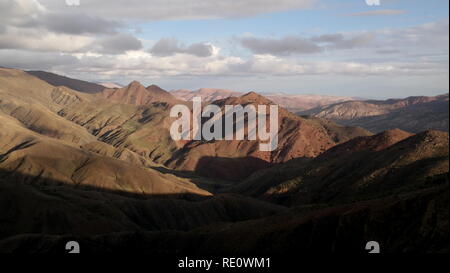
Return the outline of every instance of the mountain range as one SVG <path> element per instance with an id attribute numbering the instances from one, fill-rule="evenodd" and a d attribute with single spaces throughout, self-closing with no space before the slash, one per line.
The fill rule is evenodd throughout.
<path id="1" fill-rule="evenodd" d="M 341 102 L 316 108 L 305 99 L 309 113 L 296 114 L 281 106 L 279 110 L 279 146 L 272 152 L 258 151 L 260 140 L 224 141 L 172 140 L 168 129 L 174 120 L 168 113 L 174 104 L 190 104 L 174 92 L 169 92 L 155 85 L 145 86 L 135 81 L 124 87 L 110 88 L 53 74 L 22 71 L 16 69 L 0 68 L 0 223 L 0 253 L 61 253 L 67 240 L 77 240 L 86 254 L 111 252 L 186 255 L 272 255 L 290 253 L 365 253 L 365 242 L 377 240 L 385 253 L 449 253 L 448 133 L 441 127 L 443 105 L 448 104 L 448 96 L 412 98 L 401 100 L 358 102 Z M 272 97 L 251 92 L 243 94 L 219 95 L 228 92 L 203 90 L 206 99 L 222 108 L 226 105 L 265 105 L 278 104 Z M 373 127 L 369 121 L 358 127 L 349 121 L 386 116 L 385 122 L 398 122 L 416 129 L 367 130 Z M 341 111 L 339 107 L 358 109 L 354 103 L 363 107 L 376 107 L 374 111 Z M 323 105 L 331 103 L 325 99 Z M 412 114 L 416 110 L 421 116 Z"/>
<path id="2" fill-rule="evenodd" d="M 321 118 L 333 121 L 338 124 L 345 126 L 354 126 L 361 127 L 373 133 L 378 133 L 387 130 L 399 128 L 403 130 L 416 133 L 429 129 L 443 130 L 449 132 L 449 127 L 448 94 L 431 97 L 422 96 L 410 97 L 402 99 L 372 100 L 368 100 L 352 97 L 346 97 L 315 95 L 293 95 L 281 93 L 261 93 L 262 95 L 291 112 L 296 113 L 300 116 L 308 116 Z M 243 93 L 229 90 L 203 88 L 195 91 L 185 90 L 178 90 L 170 92 L 176 97 L 182 100 L 190 101 L 194 97 L 200 97 L 206 101 L 213 101 L 226 98 L 233 96 L 242 96 Z"/>
<path id="3" fill-rule="evenodd" d="M 314 95 L 303 94 L 291 95 L 293 94 L 275 93 L 263 93 L 260 94 L 281 106 L 292 112 L 297 112 L 306 110 L 320 106 L 327 105 L 340 102 L 356 100 L 357 99 L 352 97 L 336 96 Z M 232 96 L 237 97 L 244 95 L 245 93 L 223 89 L 203 88 L 194 91 L 185 89 L 170 91 L 174 96 L 182 100 L 191 101 L 193 97 L 201 97 L 203 101 L 214 101 L 227 98 Z"/>
<path id="4" fill-rule="evenodd" d="M 358 101 L 348 101 L 320 107 L 297 113 L 300 115 L 308 115 L 332 120 L 342 125 L 359 126 L 376 133 L 386 130 L 398 128 L 411 132 L 420 132 L 431 128 L 448 132 L 449 128 L 449 94 L 439 95 L 440 96 L 428 97 L 423 96 L 415 97 L 410 97 L 403 99 L 391 99 L 383 101 L 378 100 Z"/>

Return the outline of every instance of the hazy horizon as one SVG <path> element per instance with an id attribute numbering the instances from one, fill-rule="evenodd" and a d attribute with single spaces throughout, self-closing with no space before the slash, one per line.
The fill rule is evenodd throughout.
<path id="1" fill-rule="evenodd" d="M 313 93 L 314 92 L 286 92 L 282 90 L 274 91 L 253 90 L 253 89 L 248 90 L 240 89 L 232 89 L 224 87 L 204 86 L 195 87 L 189 88 L 167 88 L 157 82 L 134 80 L 127 82 L 123 83 L 115 81 L 98 81 L 79 78 L 75 79 L 90 82 L 98 84 L 107 83 L 111 83 L 116 84 L 122 87 L 125 87 L 133 81 L 137 81 L 145 86 L 156 85 L 164 89 L 169 92 L 173 92 L 181 90 L 196 91 L 204 88 L 209 89 L 225 90 L 242 93 L 244 94 L 250 92 L 256 92 L 262 95 L 272 95 L 276 94 L 291 95 L 308 95 L 319 96 L 342 97 L 351 97 L 355 99 L 362 100 L 377 100 L 398 99 L 402 99 L 407 97 L 416 96 L 436 96 L 449 94 L 449 91 L 440 92 L 436 92 L 429 94 L 423 94 L 409 95 L 401 97 L 387 96 L 365 96 L 367 97 L 347 95 L 349 96 L 342 95 L 326 93 L 326 91 Z M 25 70 L 28 71 L 42 71 L 56 74 L 61 76 L 70 77 L 69 75 L 59 74 L 54 71 L 47 71 L 36 69 Z M 21 68 L 7 67 L 2 67 L 5 68 L 19 69 Z"/>

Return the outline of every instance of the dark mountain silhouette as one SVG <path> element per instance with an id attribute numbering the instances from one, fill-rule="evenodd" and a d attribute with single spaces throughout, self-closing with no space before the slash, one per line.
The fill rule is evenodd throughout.
<path id="1" fill-rule="evenodd" d="M 85 81 L 71 78 L 52 73 L 43 71 L 28 71 L 26 72 L 54 86 L 64 86 L 77 91 L 91 94 L 96 93 L 103 91 L 105 87 L 101 85 Z"/>
<path id="2" fill-rule="evenodd" d="M 335 254 L 362 254 L 367 253 L 364 247 L 366 242 L 377 239 L 384 254 L 401 253 L 407 254 L 444 253 L 449 252 L 448 237 L 448 181 L 444 177 L 436 186 L 383 198 L 333 206 L 319 204 L 280 210 L 274 206 L 263 213 L 262 207 L 254 207 L 252 202 L 220 196 L 207 200 L 189 201 L 160 198 L 141 199 L 137 201 L 128 198 L 114 197 L 110 194 L 89 191 L 52 189 L 45 195 L 16 186 L 5 191 L 4 183 L 0 184 L 3 189 L 1 201 L 23 208 L 37 207 L 16 215 L 11 205 L 5 212 L 5 206 L 1 206 L 2 215 L 9 215 L 10 223 L 19 223 L 16 218 L 21 218 L 30 224 L 15 226 L 2 226 L 1 234 L 17 234 L 0 238 L 0 253 L 47 253 L 60 254 L 68 241 L 75 240 L 81 244 L 83 254 L 116 253 L 158 255 L 211 255 L 224 256 L 228 255 L 247 256 L 302 255 Z M 257 219 L 249 220 L 254 209 L 259 212 Z M 51 204 L 60 204 L 60 198 L 64 198 L 66 206 L 58 207 Z M 31 232 L 19 228 L 31 227 L 34 220 L 34 227 Z M 40 217 L 24 217 L 30 212 L 34 213 Z M 27 205 L 18 202 L 27 201 Z"/>

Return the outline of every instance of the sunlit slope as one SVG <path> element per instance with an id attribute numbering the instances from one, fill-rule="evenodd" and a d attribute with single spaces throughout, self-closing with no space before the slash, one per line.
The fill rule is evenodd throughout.
<path id="1" fill-rule="evenodd" d="M 120 147 L 116 148 L 103 142 L 97 138 L 93 132 L 89 131 L 90 127 L 75 123 L 61 116 L 64 108 L 73 107 L 82 111 L 85 106 L 89 105 L 95 109 L 102 109 L 108 111 L 109 102 L 97 96 L 81 93 L 62 86 L 55 87 L 20 70 L 8 69 L 0 69 L 0 115 L 8 116 L 15 119 L 25 127 L 37 133 L 57 139 L 62 140 L 68 144 L 101 154 L 121 159 L 138 165 L 147 166 L 155 165 L 150 159 L 135 153 L 125 147 Z M 127 110 L 127 106 L 123 106 L 117 105 L 117 112 L 111 111 L 104 119 L 100 118 L 95 121 L 101 125 L 111 123 L 111 116 L 126 116 Z M 129 112 L 134 113 L 136 109 L 130 106 L 132 108 Z"/>
<path id="2" fill-rule="evenodd" d="M 123 161 L 85 151 L 51 138 L 29 131 L 14 119 L 0 115 L 0 168 L 2 177 L 12 178 L 18 183 L 23 182 L 39 184 L 40 181 L 55 181 L 53 182 L 79 186 L 86 186 L 100 189 L 115 190 L 143 194 L 169 194 L 190 193 L 204 195 L 209 195 L 209 193 L 198 188 L 187 180 L 180 179 L 170 174 L 163 174 L 155 170 L 142 168 Z"/>

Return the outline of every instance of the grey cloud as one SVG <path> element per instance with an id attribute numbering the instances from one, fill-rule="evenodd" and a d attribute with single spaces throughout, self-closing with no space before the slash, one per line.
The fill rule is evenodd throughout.
<path id="1" fill-rule="evenodd" d="M 13 68 L 29 70 L 35 69 L 40 70 L 48 70 L 53 69 L 57 67 L 76 66 L 79 64 L 79 60 L 76 57 L 69 55 L 54 53 L 50 53 L 32 52 L 21 50 L 0 50 L 0 64 L 5 67 L 9 67 Z"/>
<path id="2" fill-rule="evenodd" d="M 211 45 L 204 43 L 195 43 L 188 46 L 187 47 L 180 44 L 178 40 L 171 38 L 163 38 L 156 43 L 149 51 L 152 54 L 156 56 L 171 56 L 175 54 L 180 53 L 192 55 L 200 57 L 207 57 L 211 56 L 213 52 L 213 48 Z"/>
<path id="3" fill-rule="evenodd" d="M 20 2 L 15 0 L 2 0 L 0 3 L 0 23 L 7 25 L 14 25 L 19 26 L 28 22 L 34 17 L 38 15 L 43 13 L 42 5 L 41 7 L 38 2 L 32 0 L 28 1 L 24 1 Z"/>
<path id="4" fill-rule="evenodd" d="M 203 43 L 196 43 L 191 45 L 185 50 L 185 54 L 186 53 L 200 57 L 208 57 L 212 55 L 213 48 L 211 45 Z"/>
<path id="5" fill-rule="evenodd" d="M 26 29 L 33 29 L 37 31 L 44 29 L 52 32 L 70 34 L 104 34 L 116 32 L 116 29 L 123 26 L 123 24 L 115 20 L 104 19 L 97 15 L 92 15 L 81 13 L 74 9 L 70 10 L 66 10 L 54 11 L 45 9 L 38 1 L 34 0 L 16 1 L 18 0 L 0 0 L 0 23 L 4 28 L 11 27 Z"/>
<path id="6" fill-rule="evenodd" d="M 339 49 L 349 49 L 366 46 L 370 44 L 374 39 L 376 35 L 369 33 L 365 34 L 363 34 L 355 36 L 347 39 L 343 39 L 339 41 L 333 42 L 332 47 Z"/>
<path id="7" fill-rule="evenodd" d="M 148 51 L 154 55 L 159 56 L 169 56 L 174 54 L 179 53 L 179 48 L 178 41 L 175 39 L 163 38 L 153 45 L 153 47 Z"/>
<path id="8" fill-rule="evenodd" d="M 428 23 L 414 27 L 399 29 L 394 29 L 377 31 L 377 36 L 383 41 L 383 45 L 393 47 L 421 47 L 431 49 L 440 49 L 448 52 L 449 34 L 449 21 L 448 19 L 441 21 Z"/>
<path id="9" fill-rule="evenodd" d="M 112 36 L 108 36 L 100 39 L 95 43 L 95 48 L 94 50 L 100 53 L 111 54 L 120 54 L 129 51 L 134 50 L 138 50 L 142 49 L 142 42 L 132 35 L 123 33 L 119 33 Z"/>
<path id="10" fill-rule="evenodd" d="M 343 34 L 328 34 L 316 37 L 311 38 L 310 40 L 318 43 L 325 43 L 327 48 L 344 49 L 349 49 L 366 46 L 370 44 L 374 39 L 376 35 L 369 33 L 366 33 L 346 38 Z"/>
<path id="11" fill-rule="evenodd" d="M 344 40 L 344 36 L 341 34 L 327 34 L 312 38 L 311 40 L 315 42 L 322 43 L 335 43 L 340 42 Z"/>
<path id="12" fill-rule="evenodd" d="M 386 49 L 382 50 L 377 50 L 376 53 L 381 54 L 395 54 L 400 53 L 403 51 L 392 49 Z"/>
<path id="13" fill-rule="evenodd" d="M 62 33 L 73 34 L 99 34 L 114 33 L 116 29 L 124 25 L 116 21 L 108 20 L 98 17 L 81 14 L 62 14 L 52 13 L 42 17 L 38 23 L 46 28 L 51 31 Z"/>
<path id="14" fill-rule="evenodd" d="M 95 47 L 100 51 L 114 53 L 122 51 L 122 48 L 127 49 L 139 49 L 143 47 L 138 40 L 123 35 L 117 34 L 118 30 L 123 24 L 114 20 L 104 19 L 96 15 L 83 14 L 76 11 L 76 9 L 68 9 L 57 11 L 53 11 L 44 7 L 39 0 L 0 0 L 0 49 L 25 49 L 42 52 L 81 52 Z M 110 35 L 110 37 L 100 38 L 92 37 L 95 35 Z M 99 45 L 88 45 L 93 40 L 99 41 Z"/>
<path id="15" fill-rule="evenodd" d="M 21 40 L 17 39 L 15 40 L 5 35 L 0 35 L 0 44 L 0 49 L 22 49 L 26 48 L 26 46 Z M 2 34 L 1 32 L 0 34 Z"/>
<path id="16" fill-rule="evenodd" d="M 80 32 L 84 32 L 83 28 L 88 25 L 71 25 L 59 26 L 65 29 L 58 29 L 64 32 L 62 33 L 41 28 L 24 28 L 10 27 L 0 28 L 0 49 L 25 49 L 33 51 L 48 52 L 80 53 L 90 51 L 108 54 L 119 54 L 131 50 L 139 50 L 143 48 L 141 41 L 130 34 L 124 33 L 109 32 L 104 34 L 100 33 L 94 36 L 84 33 L 76 34 Z M 102 32 L 99 28 L 98 31 Z"/>
<path id="17" fill-rule="evenodd" d="M 95 39 L 85 36 L 61 34 L 56 34 L 43 29 L 19 28 L 9 27 L 2 33 L 0 33 L 0 49 L 25 49 L 33 51 L 46 52 L 79 52 L 88 46 Z"/>
<path id="18" fill-rule="evenodd" d="M 307 39 L 300 37 L 289 36 L 279 39 L 265 38 L 245 37 L 240 39 L 240 43 L 245 47 L 257 54 L 261 54 L 282 55 L 282 56 L 294 54 L 308 54 L 321 52 L 322 48 L 313 42 Z"/>
<path id="19" fill-rule="evenodd" d="M 399 10 L 385 9 L 383 10 L 376 10 L 361 12 L 352 13 L 347 15 L 348 16 L 389 16 L 403 14 L 407 12 L 404 10 Z"/>
<path id="20" fill-rule="evenodd" d="M 2 25 L 0 25 L 0 34 L 4 34 L 6 31 L 6 27 Z"/>
<path id="21" fill-rule="evenodd" d="M 278 56 L 285 56 L 295 54 L 309 54 L 322 52 L 325 49 L 350 49 L 369 45 L 375 37 L 373 34 L 368 33 L 349 37 L 346 37 L 342 34 L 328 34 L 316 37 L 308 38 L 297 36 L 288 36 L 280 39 L 266 38 L 245 37 L 239 39 L 241 44 L 246 48 L 257 54 L 268 54 Z"/>
<path id="22" fill-rule="evenodd" d="M 404 28 L 394 28 L 356 34 L 329 34 L 311 38 L 311 40 L 329 49 L 348 49 L 366 47 L 372 47 L 376 48 L 378 53 L 383 54 L 392 54 L 402 52 L 407 48 L 416 48 L 422 50 L 432 50 L 439 49 L 448 51 L 449 31 L 449 24 L 448 19 L 441 21 L 428 23 L 412 27 Z"/>
<path id="23" fill-rule="evenodd" d="M 81 4 L 75 9 L 83 13 L 93 15 L 129 19 L 158 20 L 220 18 L 240 17 L 289 10 L 309 8 L 319 0 L 280 0 L 276 1 L 270 0 L 241 0 L 237 1 L 225 0 L 192 0 L 188 1 L 184 0 L 117 0 L 113 1 L 107 0 L 95 0 L 85 1 L 81 0 Z M 40 0 L 40 3 L 51 10 L 60 11 L 64 11 L 68 9 L 63 0 Z"/>

